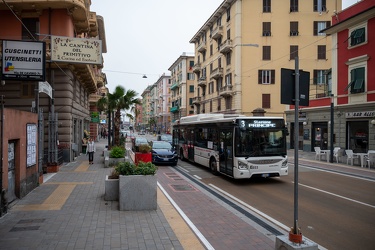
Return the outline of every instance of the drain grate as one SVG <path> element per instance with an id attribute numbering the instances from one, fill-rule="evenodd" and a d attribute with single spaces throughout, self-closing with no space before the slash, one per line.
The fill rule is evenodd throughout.
<path id="1" fill-rule="evenodd" d="M 176 191 L 196 191 L 196 189 L 192 186 L 188 184 L 171 184 L 173 185 L 169 185 Z"/>
<path id="2" fill-rule="evenodd" d="M 46 220 L 44 219 L 22 219 L 24 220 L 20 220 L 17 224 L 22 224 L 37 223 L 42 223 Z"/>
<path id="3" fill-rule="evenodd" d="M 25 227 L 14 227 L 9 231 L 12 232 L 26 231 L 30 231 L 37 230 L 41 227 L 39 226 L 27 226 Z"/>

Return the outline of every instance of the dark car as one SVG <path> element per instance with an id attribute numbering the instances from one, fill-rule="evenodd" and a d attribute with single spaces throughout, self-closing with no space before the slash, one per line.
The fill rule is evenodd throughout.
<path id="1" fill-rule="evenodd" d="M 178 161 L 178 156 L 174 149 L 170 143 L 165 141 L 153 141 L 151 142 L 152 152 L 152 163 L 156 165 L 162 164 L 176 166 Z"/>

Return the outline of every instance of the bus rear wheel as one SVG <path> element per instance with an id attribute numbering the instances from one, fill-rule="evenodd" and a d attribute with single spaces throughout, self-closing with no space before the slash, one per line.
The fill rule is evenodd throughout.
<path id="1" fill-rule="evenodd" d="M 217 163 L 215 159 L 211 159 L 210 162 L 210 169 L 212 173 L 212 174 L 217 175 L 218 175 L 217 168 Z"/>

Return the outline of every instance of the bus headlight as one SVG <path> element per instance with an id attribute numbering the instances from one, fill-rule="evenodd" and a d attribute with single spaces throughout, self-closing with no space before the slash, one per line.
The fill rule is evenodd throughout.
<path id="1" fill-rule="evenodd" d="M 248 169 L 248 165 L 245 163 L 238 161 L 238 169 L 243 170 L 247 170 Z"/>
<path id="2" fill-rule="evenodd" d="M 287 167 L 288 165 L 288 160 L 286 160 L 282 162 L 282 167 Z"/>

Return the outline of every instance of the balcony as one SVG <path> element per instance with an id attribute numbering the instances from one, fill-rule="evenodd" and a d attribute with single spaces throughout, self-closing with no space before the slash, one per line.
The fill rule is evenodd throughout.
<path id="1" fill-rule="evenodd" d="M 223 26 L 217 26 L 212 32 L 212 38 L 216 40 L 220 38 L 221 36 L 222 38 L 223 32 Z"/>
<path id="2" fill-rule="evenodd" d="M 220 45 L 220 53 L 225 54 L 231 51 L 232 47 L 232 40 L 229 39 L 227 40 Z"/>
<path id="3" fill-rule="evenodd" d="M 97 37 L 99 32 L 98 30 L 98 26 L 96 14 L 95 12 L 90 12 L 89 17 L 89 23 L 90 31 L 89 33 L 90 37 Z"/>
<path id="4" fill-rule="evenodd" d="M 192 104 L 197 105 L 199 105 L 201 100 L 201 97 L 194 97 L 192 103 Z"/>
<path id="5" fill-rule="evenodd" d="M 230 96 L 234 94 L 234 91 L 232 89 L 233 86 L 231 85 L 227 85 L 220 88 L 220 90 L 219 95 L 224 97 L 226 96 Z"/>
<path id="6" fill-rule="evenodd" d="M 207 83 L 206 77 L 202 77 L 198 79 L 198 86 L 203 87 L 205 87 Z"/>
<path id="7" fill-rule="evenodd" d="M 171 113 L 175 113 L 179 111 L 179 107 L 177 106 L 173 106 L 175 107 L 171 107 L 170 110 Z"/>
<path id="8" fill-rule="evenodd" d="M 178 89 L 179 83 L 177 82 L 173 84 L 172 85 L 170 88 L 172 90 L 176 89 L 177 87 Z"/>
<path id="9" fill-rule="evenodd" d="M 199 73 L 201 70 L 201 64 L 200 63 L 196 63 L 195 65 L 194 63 L 193 70 L 194 73 Z"/>
<path id="10" fill-rule="evenodd" d="M 103 98 L 102 97 L 101 95 L 95 94 L 91 94 L 89 97 L 89 103 L 97 103 L 99 99 Z"/>
<path id="11" fill-rule="evenodd" d="M 211 72 L 210 77 L 214 79 L 222 78 L 223 76 L 223 68 L 221 67 L 219 67 L 215 69 Z"/>
<path id="12" fill-rule="evenodd" d="M 205 51 L 206 51 L 207 47 L 206 45 L 206 41 L 202 41 L 198 46 L 197 48 L 198 52 L 202 52 L 201 53 Z"/>
<path id="13" fill-rule="evenodd" d="M 104 74 L 100 73 L 102 74 L 100 74 L 96 76 L 97 84 L 97 88 L 100 88 L 104 86 L 105 85 L 104 81 L 105 82 L 104 78 Z"/>

